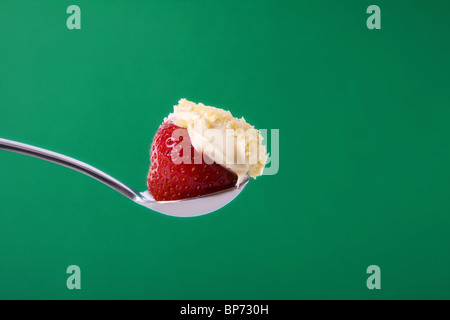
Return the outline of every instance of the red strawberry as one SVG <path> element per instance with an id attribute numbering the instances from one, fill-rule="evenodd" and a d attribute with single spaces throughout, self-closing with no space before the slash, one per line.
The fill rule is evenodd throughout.
<path id="1" fill-rule="evenodd" d="M 156 132 L 151 149 L 151 166 L 147 181 L 149 190 L 157 201 L 163 201 L 176 200 L 200 196 L 229 188 L 235 186 L 237 182 L 237 175 L 233 172 L 216 163 L 208 164 L 204 161 L 200 164 L 195 164 L 194 160 L 202 156 L 193 148 L 186 129 L 181 128 L 170 122 L 164 122 Z M 184 137 L 184 146 L 187 142 L 191 152 L 190 155 L 183 155 L 181 145 Z M 179 165 L 172 158 L 173 153 L 191 161 L 183 161 Z M 183 130 L 176 133 L 183 133 L 172 136 L 175 130 Z M 178 142 L 173 138 L 179 136 Z"/>

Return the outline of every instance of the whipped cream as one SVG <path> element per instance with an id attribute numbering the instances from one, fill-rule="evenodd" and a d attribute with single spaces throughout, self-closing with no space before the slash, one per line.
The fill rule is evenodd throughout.
<path id="1" fill-rule="evenodd" d="M 246 122 L 244 118 L 238 119 L 232 116 L 230 112 L 222 109 L 203 105 L 205 104 L 191 102 L 182 98 L 174 108 L 174 112 L 169 115 L 164 121 L 170 121 L 182 128 L 186 128 L 194 148 L 200 153 L 235 173 L 238 177 L 237 185 L 242 182 L 246 174 L 253 178 L 262 175 L 268 156 L 266 152 L 266 148 L 262 143 L 263 138 L 258 130 Z"/>

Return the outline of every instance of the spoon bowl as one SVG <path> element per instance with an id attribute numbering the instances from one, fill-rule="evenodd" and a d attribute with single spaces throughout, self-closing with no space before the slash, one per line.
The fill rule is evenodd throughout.
<path id="1" fill-rule="evenodd" d="M 217 192 L 197 197 L 171 201 L 155 201 L 151 193 L 147 191 L 141 193 L 141 198 L 136 202 L 154 211 L 167 215 L 179 217 L 195 217 L 213 212 L 223 207 L 236 198 L 245 187 L 249 181 L 249 177 L 247 175 L 239 187 L 234 187 Z"/>
<path id="2" fill-rule="evenodd" d="M 33 146 L 13 141 L 0 138 L 0 149 L 23 154 L 51 162 L 64 166 L 82 173 L 95 179 L 112 188 L 136 203 L 157 212 L 167 215 L 177 217 L 195 217 L 213 212 L 221 208 L 236 198 L 249 182 L 249 178 L 247 175 L 241 184 L 237 186 L 217 192 L 193 198 L 171 201 L 156 201 L 149 191 L 139 192 L 132 188 L 117 180 L 111 176 L 87 164 L 73 158 L 47 150 Z"/>

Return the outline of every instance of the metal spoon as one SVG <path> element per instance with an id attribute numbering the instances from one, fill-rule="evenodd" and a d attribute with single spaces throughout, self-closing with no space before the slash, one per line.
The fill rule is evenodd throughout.
<path id="1" fill-rule="evenodd" d="M 192 217 L 206 214 L 218 210 L 236 198 L 245 187 L 249 181 L 248 175 L 238 187 L 230 188 L 222 191 L 198 197 L 173 201 L 155 201 L 150 192 L 139 192 L 117 180 L 103 172 L 87 164 L 72 158 L 50 151 L 33 146 L 13 141 L 0 138 L 0 149 L 6 150 L 19 153 L 38 158 L 64 166 L 80 172 L 93 178 L 105 184 L 133 201 L 154 211 L 167 215 L 178 217 Z"/>

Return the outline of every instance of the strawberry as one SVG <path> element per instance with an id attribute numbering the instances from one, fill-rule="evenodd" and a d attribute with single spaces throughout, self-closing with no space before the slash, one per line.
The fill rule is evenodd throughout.
<path id="1" fill-rule="evenodd" d="M 200 196 L 229 188 L 235 186 L 237 182 L 237 175 L 233 172 L 216 163 L 208 164 L 204 161 L 200 164 L 194 159 L 199 159 L 202 155 L 197 152 L 192 145 L 186 129 L 177 126 L 171 122 L 165 122 L 159 128 L 154 138 L 151 149 L 151 166 L 147 180 L 149 190 L 156 201 L 165 201 L 176 200 Z M 188 142 L 188 150 L 190 145 L 190 155 L 183 155 L 181 145 L 184 138 L 183 146 Z M 185 160 L 187 159 L 191 161 L 173 161 L 173 154 L 177 154 Z M 183 133 L 172 136 L 175 130 L 182 130 L 176 133 Z M 179 136 L 178 141 L 175 141 L 175 137 Z"/>

